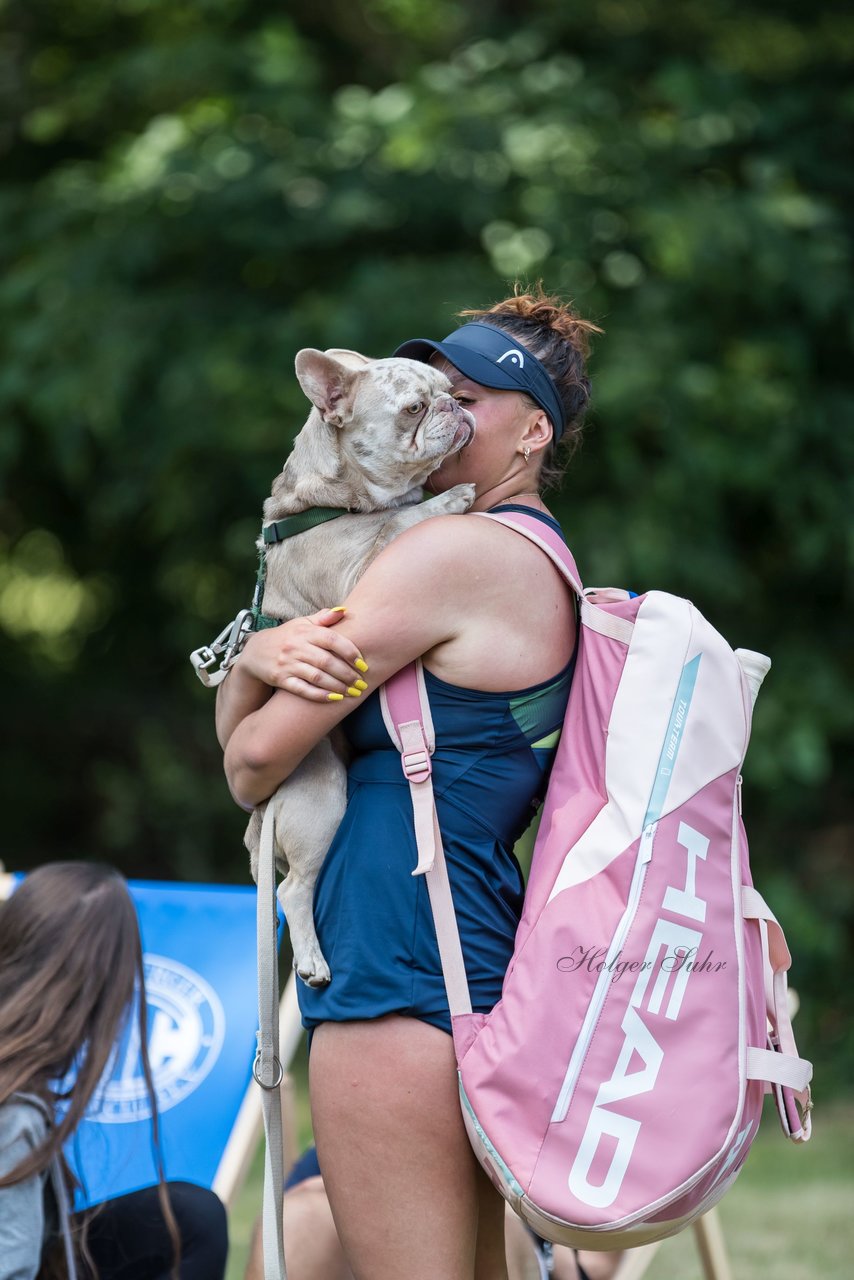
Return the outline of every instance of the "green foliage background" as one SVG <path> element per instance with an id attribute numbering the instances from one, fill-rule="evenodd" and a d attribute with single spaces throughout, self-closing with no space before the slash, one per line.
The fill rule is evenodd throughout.
<path id="1" fill-rule="evenodd" d="M 243 879 L 242 818 L 228 801 L 213 733 L 211 696 L 195 680 L 185 657 L 248 601 L 260 504 L 306 412 L 292 367 L 299 346 L 348 346 L 383 355 L 405 337 L 447 333 L 456 309 L 496 300 L 514 278 L 541 278 L 606 327 L 593 359 L 595 405 L 586 442 L 555 505 L 588 580 L 688 593 L 732 641 L 773 655 L 746 770 L 745 804 L 757 879 L 787 926 L 803 1001 L 799 1035 L 831 1084 L 852 1066 L 852 720 L 850 578 L 852 537 L 851 230 L 854 16 L 843 4 L 715 0 L 480 0 L 295 0 L 287 6 L 227 0 L 7 0 L 0 4 L 0 464 L 0 644 L 4 673 L 4 859 L 11 868 L 82 855 L 108 859 L 136 877 Z"/>

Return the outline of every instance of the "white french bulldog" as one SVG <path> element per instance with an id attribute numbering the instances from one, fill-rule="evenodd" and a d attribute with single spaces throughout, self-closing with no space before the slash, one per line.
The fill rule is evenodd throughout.
<path id="1" fill-rule="evenodd" d="M 474 500 L 474 485 L 461 484 L 422 503 L 421 485 L 443 460 L 466 445 L 474 433 L 474 418 L 449 395 L 450 382 L 444 374 L 424 363 L 398 358 L 372 360 L 354 351 L 305 349 L 295 357 L 298 382 L 314 406 L 263 508 L 265 524 L 320 506 L 346 508 L 348 512 L 267 548 L 263 612 L 284 621 L 332 605 L 345 597 L 372 559 L 400 532 L 434 515 L 464 513 Z M 313 891 L 318 872 L 346 807 L 346 745 L 339 729 L 318 744 L 266 803 L 275 805 L 276 862 L 286 876 L 278 892 L 288 921 L 297 973 L 311 986 L 325 986 L 332 978 L 316 937 L 313 915 Z M 245 837 L 255 879 L 265 803 L 254 810 Z"/>

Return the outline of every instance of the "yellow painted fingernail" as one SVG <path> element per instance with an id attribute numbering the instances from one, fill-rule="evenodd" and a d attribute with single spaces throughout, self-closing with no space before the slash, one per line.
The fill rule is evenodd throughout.
<path id="1" fill-rule="evenodd" d="M 354 665 L 356 669 L 364 673 L 369 670 L 368 664 L 361 658 L 359 658 L 354 661 Z"/>
<path id="2" fill-rule="evenodd" d="M 352 686 L 347 688 L 347 694 L 353 697 L 357 697 L 361 696 L 361 690 Z"/>
<path id="3" fill-rule="evenodd" d="M 368 688 L 368 684 L 363 680 L 359 679 L 354 682 L 354 687 L 362 692 Z"/>
<path id="4" fill-rule="evenodd" d="M 331 608 L 330 612 L 346 612 L 346 606 L 337 606 Z"/>
<path id="5" fill-rule="evenodd" d="M 335 692 L 331 692 L 327 694 L 327 700 L 334 701 L 343 700 L 343 695 L 339 693 Z"/>

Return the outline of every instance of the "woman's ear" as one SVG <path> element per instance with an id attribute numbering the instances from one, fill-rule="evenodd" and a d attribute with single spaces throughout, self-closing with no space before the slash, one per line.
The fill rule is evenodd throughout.
<path id="1" fill-rule="evenodd" d="M 533 453 L 545 448 L 553 438 L 554 433 L 550 419 L 543 410 L 533 410 L 529 416 L 525 432 L 520 442 L 523 447 L 527 447 Z"/>

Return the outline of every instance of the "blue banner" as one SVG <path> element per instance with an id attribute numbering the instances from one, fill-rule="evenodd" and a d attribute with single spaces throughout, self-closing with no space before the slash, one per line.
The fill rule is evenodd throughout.
<path id="1" fill-rule="evenodd" d="M 137 907 L 143 945 L 148 1016 L 149 1054 L 160 1111 L 161 1145 L 167 1178 L 211 1186 L 251 1075 L 257 1025 L 256 892 L 254 887 L 220 886 L 131 882 L 130 891 Z M 111 1072 L 94 1096 L 88 1115 L 66 1148 L 66 1154 L 83 1187 L 74 1204 L 77 1209 L 157 1183 L 157 1173 L 152 1147 L 151 1111 L 141 1068 L 137 1023 L 133 1019 L 117 1049 Z"/>

